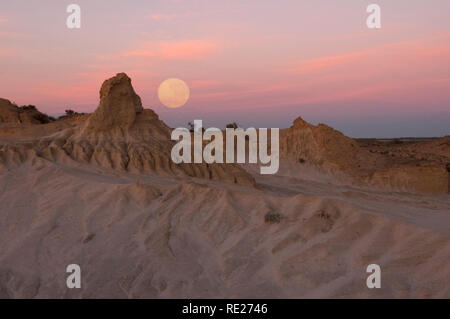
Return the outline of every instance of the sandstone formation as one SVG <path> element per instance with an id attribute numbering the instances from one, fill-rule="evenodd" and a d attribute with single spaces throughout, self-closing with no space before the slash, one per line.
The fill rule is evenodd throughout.
<path id="1" fill-rule="evenodd" d="M 198 177 L 217 180 L 222 180 L 245 185 L 255 185 L 254 178 L 239 165 L 229 164 L 174 164 L 169 156 L 174 142 L 170 140 L 171 129 L 152 110 L 143 108 L 141 100 L 134 90 L 129 77 L 123 72 L 103 82 L 100 91 L 100 102 L 94 113 L 67 118 L 44 125 L 23 125 L 44 123 L 48 120 L 33 107 L 18 107 L 6 100 L 0 98 L 0 122 L 7 124 L 0 126 L 0 138 L 8 140 L 0 145 L 0 170 L 6 170 L 10 167 L 20 165 L 24 162 L 33 162 L 39 158 L 55 162 L 74 164 L 92 164 L 111 169 L 126 172 Z M 450 147 L 449 136 L 429 142 L 388 144 L 381 142 L 364 142 L 357 141 L 324 124 L 312 125 L 298 117 L 290 128 L 280 131 L 280 163 L 290 162 L 297 171 L 302 171 L 306 165 L 325 173 L 332 175 L 341 182 L 362 186 L 367 186 L 409 192 L 448 193 L 450 180 L 448 169 L 450 162 Z"/>
<path id="2" fill-rule="evenodd" d="M 63 129 L 41 137 L 36 140 L 0 144 L 0 170 L 6 170 L 10 167 L 20 165 L 24 162 L 34 162 L 39 158 L 54 162 L 70 164 L 91 164 L 123 172 L 187 176 L 218 180 L 253 186 L 254 178 L 238 165 L 220 164 L 174 164 L 170 157 L 171 149 L 175 142 L 170 140 L 171 129 L 160 120 L 155 112 L 149 109 L 143 109 L 140 97 L 135 92 L 131 84 L 130 78 L 124 73 L 119 73 L 114 77 L 107 80 L 103 83 L 100 92 L 100 103 L 97 109 L 85 120 L 65 125 Z"/>
<path id="3" fill-rule="evenodd" d="M 374 172 L 368 179 L 368 183 L 375 186 L 393 189 L 393 190 L 420 193 L 445 194 L 449 192 L 449 173 L 445 167 L 417 167 L 406 166 L 402 167 L 394 167 Z"/>
<path id="4" fill-rule="evenodd" d="M 447 194 L 449 190 L 449 173 L 446 167 L 446 163 L 450 163 L 449 146 L 448 137 L 429 142 L 421 142 L 420 145 L 414 144 L 401 144 L 389 145 L 387 149 L 382 142 L 375 142 L 381 148 L 378 152 L 376 147 L 361 147 L 360 143 L 346 136 L 340 132 L 326 125 L 322 124 L 315 126 L 308 123 L 299 117 L 294 122 L 291 127 L 281 132 L 280 137 L 280 153 L 283 159 L 301 164 L 309 164 L 320 170 L 339 176 L 341 180 L 362 186 L 367 185 L 378 188 L 417 193 Z M 300 164 L 297 169 L 303 169 Z"/>
<path id="5" fill-rule="evenodd" d="M 359 158 L 362 152 L 356 142 L 352 139 L 344 135 L 340 132 L 324 124 L 320 124 L 316 126 L 310 124 L 299 117 L 294 122 L 290 128 L 282 131 L 280 138 L 280 153 L 287 157 L 300 162 L 306 162 L 323 168 L 332 172 L 339 171 L 350 171 L 359 164 Z"/>
<path id="6" fill-rule="evenodd" d="M 13 104 L 8 100 L 0 98 L 0 124 L 41 124 L 48 123 L 53 120 L 45 114 L 39 112 L 33 105 L 19 107 Z"/>
<path id="7" fill-rule="evenodd" d="M 132 127 L 136 120 L 136 116 L 143 112 L 143 109 L 140 97 L 135 92 L 131 84 L 131 79 L 124 73 L 120 73 L 115 76 L 105 81 L 100 90 L 100 103 L 96 110 L 89 118 L 82 129 L 84 134 L 99 133 L 104 132 L 111 133 L 114 131 L 118 131 L 123 134 Z"/>
<path id="8" fill-rule="evenodd" d="M 12 104 L 9 100 L 3 99 L 0 98 L 0 123 L 20 123 L 19 115 L 18 111 L 18 107 Z"/>

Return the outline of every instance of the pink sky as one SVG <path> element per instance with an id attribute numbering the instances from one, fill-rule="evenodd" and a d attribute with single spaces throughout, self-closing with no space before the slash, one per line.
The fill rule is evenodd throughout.
<path id="1" fill-rule="evenodd" d="M 68 15 L 64 1 L 30 1 L 20 0 L 0 4 L 0 96 L 20 104 L 33 104 L 49 114 L 59 114 L 70 108 L 80 111 L 93 111 L 98 103 L 98 91 L 104 79 L 124 71 L 132 78 L 135 89 L 142 99 L 145 107 L 154 109 L 168 125 L 179 126 L 195 119 L 203 119 L 206 125 L 223 127 L 226 123 L 236 121 L 244 126 L 288 127 L 298 115 L 314 123 L 324 122 L 352 136 L 368 137 L 403 136 L 438 136 L 450 134 L 450 10 L 450 1 L 434 0 L 432 5 L 425 1 L 377 1 L 382 11 L 382 29 L 369 30 L 365 24 L 367 3 L 357 0 L 337 1 L 268 1 L 264 0 L 218 1 L 197 0 L 133 1 L 133 5 L 124 1 L 73 1 L 82 7 L 82 27 L 78 30 L 67 29 L 65 22 Z M 185 106 L 176 110 L 164 108 L 157 98 L 157 88 L 162 81 L 172 77 L 183 79 L 191 87 L 191 98 Z"/>

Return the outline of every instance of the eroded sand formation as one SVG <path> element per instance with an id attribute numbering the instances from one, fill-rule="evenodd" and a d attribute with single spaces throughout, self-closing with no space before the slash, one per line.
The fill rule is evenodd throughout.
<path id="1" fill-rule="evenodd" d="M 12 141 L 5 141 L 0 147 L 0 169 L 6 170 L 11 167 L 16 167 L 27 161 L 32 162 L 43 160 L 60 163 L 71 163 L 92 164 L 124 172 L 181 175 L 221 180 L 248 185 L 254 184 L 253 178 L 237 165 L 209 164 L 183 164 L 177 165 L 172 162 L 170 154 L 174 142 L 170 140 L 170 130 L 151 109 L 143 109 L 140 98 L 134 91 L 129 77 L 123 72 L 104 82 L 100 91 L 100 103 L 95 112 L 86 117 L 82 117 L 70 127 L 53 125 L 44 137 L 39 134 L 40 127 L 28 127 L 26 138 L 21 138 L 21 126 L 14 130 L 19 134 L 13 135 Z M 37 132 L 37 139 L 33 136 L 32 132 Z"/>
<path id="2" fill-rule="evenodd" d="M 429 174 L 431 167 L 443 168 L 448 154 L 448 138 L 427 142 L 426 146 L 402 145 L 403 149 L 389 152 L 401 154 L 415 151 L 431 159 L 417 162 L 397 160 L 401 155 L 387 156 L 383 145 L 369 146 L 351 139 L 325 125 L 313 126 L 298 118 L 292 127 L 281 132 L 280 148 L 283 167 L 278 174 L 264 176 L 237 165 L 174 165 L 170 159 L 170 130 L 152 110 L 144 109 L 127 76 L 120 74 L 104 83 L 100 92 L 100 105 L 93 114 L 76 116 L 44 124 L 30 124 L 5 122 L 0 131 L 0 297 L 58 298 L 95 297 L 125 298 L 266 297 L 450 297 L 450 199 L 444 186 L 438 188 L 441 171 L 434 177 Z M 82 270 L 82 289 L 66 289 L 66 265 L 78 263 Z M 382 271 L 382 288 L 369 290 L 366 285 L 366 266 L 372 263 L 380 264 Z M 390 167 L 404 169 L 416 167 L 425 172 L 387 173 L 387 177 L 371 177 Z M 405 182 L 411 176 L 428 176 L 424 189 L 418 189 L 419 181 Z"/>
<path id="3" fill-rule="evenodd" d="M 13 124 L 42 124 L 49 123 L 54 120 L 42 113 L 38 111 L 35 107 L 31 105 L 19 107 L 8 100 L 0 98 L 0 124 L 6 124 L 4 123 Z"/>
<path id="4" fill-rule="evenodd" d="M 425 193 L 444 194 L 449 193 L 449 173 L 446 166 L 450 161 L 448 141 L 449 136 L 429 143 L 423 142 L 408 146 L 416 150 L 416 154 L 421 156 L 420 160 L 408 160 L 391 156 L 391 150 L 385 150 L 381 152 L 376 152 L 369 147 L 361 147 L 360 143 L 324 124 L 312 125 L 298 117 L 290 128 L 282 130 L 280 140 L 280 151 L 282 158 L 302 164 L 309 164 L 323 171 L 334 174 L 343 181 L 347 181 L 351 184 L 362 186 L 369 186 L 386 190 L 390 189 L 399 191 Z"/>

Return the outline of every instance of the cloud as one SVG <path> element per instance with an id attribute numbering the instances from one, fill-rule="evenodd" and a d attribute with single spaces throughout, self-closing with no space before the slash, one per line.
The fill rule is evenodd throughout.
<path id="1" fill-rule="evenodd" d="M 12 56 L 14 55 L 14 51 L 10 49 L 6 48 L 0 48 L 0 56 L 4 57 L 8 56 Z"/>
<path id="2" fill-rule="evenodd" d="M 18 39 L 26 37 L 26 35 L 22 33 L 13 32 L 5 31 L 0 31 L 0 39 Z"/>
<path id="3" fill-rule="evenodd" d="M 177 15 L 175 14 L 167 14 L 157 13 L 155 14 L 151 14 L 150 17 L 153 21 L 171 21 L 177 17 Z"/>
<path id="4" fill-rule="evenodd" d="M 350 68 L 355 68 L 368 70 L 369 69 L 376 71 L 381 68 L 401 66 L 408 62 L 416 62 L 421 61 L 426 58 L 434 57 L 438 59 L 442 59 L 450 53 L 450 44 L 436 44 L 439 37 L 430 42 L 423 39 L 419 39 L 408 41 L 385 44 L 368 49 L 344 53 L 339 55 L 332 55 L 326 56 L 294 62 L 284 70 L 286 73 L 299 74 L 304 74 L 327 73 L 339 70 L 344 70 L 348 72 Z M 445 40 L 448 41 L 448 34 Z"/>
<path id="5" fill-rule="evenodd" d="M 372 53 L 369 51 L 361 51 L 359 52 L 352 52 L 340 55 L 320 57 L 302 61 L 293 66 L 288 69 L 288 72 L 297 73 L 314 73 L 324 71 L 330 71 L 330 70 L 340 66 L 344 66 L 356 61 L 356 60 L 361 58 L 366 57 Z"/>
<path id="6" fill-rule="evenodd" d="M 221 86 L 207 87 L 200 86 L 194 98 L 196 103 L 211 104 L 211 102 L 238 106 L 244 108 L 258 108 L 277 105 L 308 105 L 316 103 L 367 101 L 387 101 L 399 105 L 412 104 L 422 102 L 442 103 L 450 99 L 444 88 L 448 83 L 449 75 L 447 66 L 450 59 L 450 44 L 432 39 L 417 39 L 417 40 L 394 43 L 376 46 L 368 49 L 351 51 L 338 55 L 332 55 L 298 61 L 291 63 L 289 68 L 281 69 L 267 69 L 265 74 L 260 76 L 244 75 L 240 77 L 242 81 L 237 87 L 234 82 L 224 81 Z M 386 109 L 393 104 L 386 103 Z"/>
<path id="7" fill-rule="evenodd" d="M 177 60 L 190 59 L 197 59 L 204 58 L 213 54 L 218 51 L 218 46 L 216 42 L 204 40 L 182 40 L 184 41 L 166 42 L 149 42 L 144 44 L 141 48 L 123 53 L 122 56 L 129 57 L 153 57 L 161 59 Z"/>
<path id="8" fill-rule="evenodd" d="M 7 24 L 9 24 L 9 19 L 4 17 L 0 17 L 0 26 L 1 26 L 3 30 L 0 30 L 0 39 L 17 39 L 26 37 L 26 35 L 22 33 L 9 31 L 5 30 L 6 29 L 4 27 L 8 28 Z"/>
<path id="9" fill-rule="evenodd" d="M 224 83 L 216 80 L 194 80 L 189 83 L 190 88 L 200 89 L 209 88 L 216 88 L 221 86 Z"/>

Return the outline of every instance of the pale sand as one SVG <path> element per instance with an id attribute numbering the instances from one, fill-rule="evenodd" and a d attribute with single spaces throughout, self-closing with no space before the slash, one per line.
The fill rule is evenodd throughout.
<path id="1" fill-rule="evenodd" d="M 291 177 L 254 175 L 258 183 L 256 188 L 201 179 L 135 175 L 89 166 L 74 167 L 42 160 L 33 165 L 25 164 L 0 176 L 0 297 L 14 297 L 153 298 L 239 297 L 243 298 L 360 297 L 450 297 L 450 199 L 448 195 L 429 196 L 365 190 L 322 182 L 315 182 Z M 67 289 L 65 267 L 72 263 L 80 264 L 82 271 L 82 289 Z M 366 266 L 372 263 L 380 264 L 382 271 L 382 289 L 366 288 Z M 264 216 L 269 213 L 282 215 L 279 223 L 267 223 Z"/>

